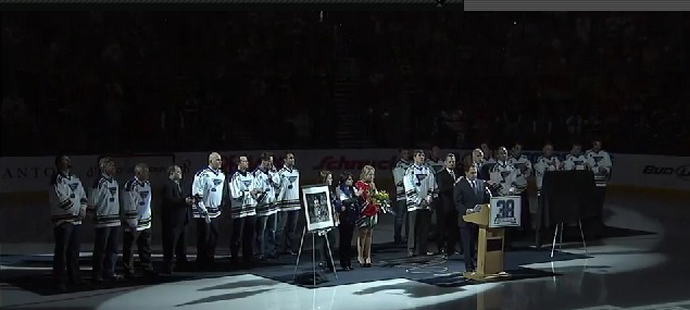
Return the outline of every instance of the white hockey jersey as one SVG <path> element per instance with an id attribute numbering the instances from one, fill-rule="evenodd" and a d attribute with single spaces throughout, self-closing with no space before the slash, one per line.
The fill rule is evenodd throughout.
<path id="1" fill-rule="evenodd" d="M 193 218 L 205 218 L 206 214 L 212 219 L 220 216 L 225 183 L 225 175 L 222 171 L 213 169 L 210 167 L 206 167 L 195 174 L 192 186 L 192 196 L 197 198 L 197 202 L 192 206 Z"/>
<path id="2" fill-rule="evenodd" d="M 495 185 L 495 190 L 491 191 L 497 196 L 507 196 L 517 194 L 521 193 L 520 192 L 517 186 L 517 180 L 521 173 L 511 164 L 507 161 L 497 161 L 491 168 L 489 172 L 490 180 Z M 526 185 L 522 189 L 526 188 Z"/>
<path id="3" fill-rule="evenodd" d="M 404 175 L 404 180 L 403 178 L 407 203 L 407 210 L 410 211 L 430 209 L 431 205 L 426 202 L 426 197 L 431 195 L 434 200 L 438 195 L 438 190 L 434 172 L 426 165 L 418 166 L 414 164 L 408 168 Z"/>
<path id="4" fill-rule="evenodd" d="M 96 228 L 109 227 L 117 227 L 121 225 L 119 190 L 119 186 L 117 181 L 113 177 L 102 174 L 94 182 L 91 193 L 89 197 L 88 209 L 94 211 L 95 211 L 95 218 L 96 222 L 94 226 Z"/>
<path id="5" fill-rule="evenodd" d="M 276 202 L 277 192 L 279 188 L 281 179 L 276 171 L 265 171 L 257 167 L 253 174 L 258 186 L 264 191 L 257 199 L 256 214 L 258 216 L 267 216 L 275 214 L 280 210 Z"/>
<path id="6" fill-rule="evenodd" d="M 292 169 L 285 166 L 279 170 L 280 184 L 279 192 L 276 204 L 280 211 L 293 211 L 301 209 L 299 193 L 299 183 L 300 175 L 299 170 L 293 167 Z"/>
<path id="7" fill-rule="evenodd" d="M 516 187 L 520 193 L 527 189 L 528 183 L 528 178 L 532 176 L 533 169 L 531 161 L 524 155 L 522 155 L 517 158 L 511 155 L 508 159 L 508 163 L 512 165 L 518 172 L 518 175 L 516 179 Z"/>
<path id="8" fill-rule="evenodd" d="M 140 181 L 136 177 L 126 182 L 123 187 L 122 200 L 122 205 L 124 212 L 124 217 L 128 224 L 124 226 L 124 231 L 131 231 L 130 227 L 135 226 L 137 231 L 142 231 L 151 228 L 152 215 L 151 206 L 151 186 L 149 181 Z"/>
<path id="9" fill-rule="evenodd" d="M 396 201 L 406 201 L 405 189 L 403 180 L 406 170 L 411 166 L 411 162 L 400 159 L 396 164 L 396 165 L 392 172 L 393 174 L 394 181 L 396 188 Z"/>
<path id="10" fill-rule="evenodd" d="M 542 184 L 544 175 L 547 171 L 556 171 L 560 169 L 561 163 L 560 159 L 557 156 L 553 155 L 550 157 L 540 156 L 534 166 L 535 170 L 536 181 L 537 185 L 538 191 L 542 188 Z"/>
<path id="11" fill-rule="evenodd" d="M 65 175 L 61 173 L 57 173 L 53 175 L 51 182 L 52 187 L 49 191 L 49 199 L 51 207 L 51 217 L 55 226 L 58 226 L 65 222 L 69 222 L 75 225 L 79 225 L 83 223 L 79 218 L 79 213 L 87 208 L 87 195 L 79 178 L 72 174 Z"/>
<path id="12" fill-rule="evenodd" d="M 594 173 L 596 186 L 601 187 L 605 187 L 609 175 L 611 171 L 612 166 L 612 162 L 610 156 L 606 151 L 602 150 L 598 152 L 594 152 L 593 150 L 589 150 L 585 153 L 585 157 L 591 168 Z"/>
<path id="13" fill-rule="evenodd" d="M 581 154 L 577 156 L 576 156 L 572 154 L 567 154 L 564 163 L 564 170 L 570 171 L 573 170 L 587 170 L 587 160 L 585 156 Z"/>
<path id="14" fill-rule="evenodd" d="M 261 187 L 254 177 L 252 173 L 245 171 L 237 171 L 232 176 L 230 180 L 231 211 L 231 215 L 233 219 L 243 218 L 256 215 L 256 210 L 257 202 L 251 194 L 251 191 Z"/>

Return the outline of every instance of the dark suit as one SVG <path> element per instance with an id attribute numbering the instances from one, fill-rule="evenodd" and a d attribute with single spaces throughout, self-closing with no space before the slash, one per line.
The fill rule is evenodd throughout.
<path id="1" fill-rule="evenodd" d="M 174 249 L 176 260 L 178 264 L 183 264 L 187 263 L 185 230 L 191 219 L 191 206 L 188 205 L 185 200 L 188 196 L 185 192 L 184 187 L 170 179 L 167 179 L 162 188 L 162 206 L 161 211 L 162 219 L 163 241 L 164 263 L 166 269 L 172 269 L 172 258 Z"/>
<path id="2" fill-rule="evenodd" d="M 455 206 L 459 214 L 459 220 L 464 256 L 465 266 L 467 271 L 472 270 L 476 270 L 476 266 L 474 262 L 476 258 L 475 247 L 477 240 L 477 231 L 478 227 L 474 224 L 465 222 L 461 215 L 466 214 L 466 210 L 474 208 L 478 204 L 484 204 L 489 202 L 491 196 L 484 181 L 480 179 L 475 180 L 476 184 L 474 189 L 470 184 L 469 180 L 466 178 L 456 184 L 454 188 L 454 198 Z"/>
<path id="3" fill-rule="evenodd" d="M 458 213 L 454 203 L 454 187 L 456 178 L 459 177 L 457 173 L 452 174 L 445 168 L 437 174 L 437 182 L 439 190 L 439 197 L 437 207 L 435 211 L 437 227 L 437 238 L 439 251 L 444 250 L 449 256 L 455 252 L 455 245 L 458 241 Z"/>

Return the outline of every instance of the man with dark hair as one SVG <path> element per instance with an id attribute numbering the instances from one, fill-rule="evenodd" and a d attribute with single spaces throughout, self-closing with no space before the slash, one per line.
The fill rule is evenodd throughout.
<path id="1" fill-rule="evenodd" d="M 464 260 L 466 272 L 471 272 L 476 270 L 476 256 L 475 245 L 477 241 L 477 225 L 472 223 L 465 222 L 462 216 L 471 212 L 477 204 L 485 204 L 490 202 L 491 195 L 483 180 L 477 178 L 477 169 L 476 165 L 469 165 L 465 167 L 465 178 L 455 184 L 454 191 L 454 198 L 455 206 L 458 211 L 459 217 L 458 222 L 460 227 L 464 256 Z"/>
<path id="2" fill-rule="evenodd" d="M 434 200 L 438 195 L 434 171 L 427 165 L 425 165 L 425 155 L 423 150 L 418 150 L 414 152 L 414 164 L 406 170 L 404 177 L 404 183 L 407 200 L 407 208 L 409 216 L 409 232 L 407 245 L 408 247 L 408 256 L 423 255 L 431 255 L 427 247 L 429 236 L 429 232 L 431 221 L 431 213 Z"/>
<path id="3" fill-rule="evenodd" d="M 507 148 L 503 147 L 499 147 L 496 153 L 495 163 L 490 170 L 490 182 L 493 184 L 492 193 L 498 196 L 507 196 L 517 194 L 517 186 L 516 181 L 520 175 L 519 171 L 511 164 L 508 162 L 507 152 L 508 154 Z"/>
<path id="4" fill-rule="evenodd" d="M 489 147 L 489 142 L 485 141 L 480 144 L 480 148 L 478 149 L 482 150 L 484 156 L 484 162 L 488 164 L 492 164 L 495 162 L 493 150 Z"/>
<path id="5" fill-rule="evenodd" d="M 436 177 L 439 193 L 439 197 L 436 210 L 434 212 L 437 224 L 436 235 L 439 252 L 447 256 L 455 254 L 455 245 L 458 241 L 457 232 L 458 228 L 458 224 L 457 220 L 458 214 L 454 204 L 454 198 L 453 194 L 454 186 L 459 178 L 456 174 L 455 167 L 456 163 L 454 154 L 450 153 L 446 155 L 444 163 L 444 169 L 437 173 Z"/>
<path id="6" fill-rule="evenodd" d="M 237 170 L 231 177 L 229 183 L 231 202 L 231 215 L 233 222 L 231 241 L 231 258 L 233 263 L 238 263 L 240 244 L 242 247 L 242 254 L 243 260 L 246 265 L 251 265 L 253 262 L 253 239 L 255 231 L 257 198 L 258 199 L 263 191 L 253 174 L 248 171 L 249 163 L 247 155 L 242 155 L 238 157 L 238 166 Z"/>
<path id="7" fill-rule="evenodd" d="M 164 183 L 162 189 L 162 206 L 161 210 L 162 220 L 163 255 L 164 259 L 164 263 L 163 272 L 169 274 L 173 273 L 174 267 L 172 262 L 173 252 L 175 252 L 177 267 L 188 267 L 186 251 L 186 227 L 191 220 L 191 206 L 194 200 L 186 194 L 185 187 L 180 183 L 183 177 L 181 167 L 174 165 L 167 168 L 168 178 Z"/>
<path id="8" fill-rule="evenodd" d="M 253 173 L 255 180 L 262 191 L 261 195 L 257 198 L 256 213 L 256 249 L 259 260 L 278 258 L 276 237 L 277 215 L 279 208 L 276 203 L 276 193 L 280 185 L 280 177 L 274 166 L 272 153 L 264 152 L 261 156 L 261 163 Z"/>
<path id="9" fill-rule="evenodd" d="M 82 284 L 81 278 L 79 274 L 79 255 L 80 249 L 79 230 L 86 213 L 87 205 L 87 196 L 80 179 L 76 176 L 70 173 L 71 167 L 71 161 L 65 154 L 55 158 L 56 173 L 51 177 L 51 190 L 48 191 L 51 208 L 51 216 L 54 225 L 53 229 L 55 240 L 53 263 L 53 276 L 59 290 L 66 291 L 65 268 L 70 283 L 74 285 Z"/>
<path id="10" fill-rule="evenodd" d="M 280 253 L 289 253 L 297 256 L 297 250 L 298 242 L 296 232 L 299 215 L 301 209 L 299 193 L 299 181 L 300 175 L 299 171 L 295 166 L 295 154 L 289 150 L 285 155 L 283 167 L 278 172 L 280 180 L 276 205 L 279 209 L 278 218 L 278 223 L 276 231 L 276 237 L 279 250 Z"/>
<path id="11" fill-rule="evenodd" d="M 577 142 L 573 142 L 571 151 L 565 158 L 564 165 L 564 170 L 568 171 L 577 170 L 589 170 L 590 168 L 589 164 L 586 157 L 582 152 L 582 145 Z"/>

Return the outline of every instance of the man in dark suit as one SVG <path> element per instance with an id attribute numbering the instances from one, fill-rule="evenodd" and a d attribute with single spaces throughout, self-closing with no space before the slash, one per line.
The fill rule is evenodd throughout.
<path id="1" fill-rule="evenodd" d="M 454 203 L 454 187 L 458 176 L 455 171 L 456 162 L 454 154 L 450 153 L 445 156 L 444 167 L 437 175 L 437 183 L 439 190 L 439 201 L 435 212 L 438 228 L 437 240 L 438 244 L 439 252 L 443 253 L 445 257 L 452 255 L 456 252 L 455 246 L 458 241 L 458 213 Z"/>
<path id="2" fill-rule="evenodd" d="M 458 210 L 461 235 L 464 254 L 465 267 L 467 272 L 476 271 L 476 265 L 475 261 L 476 257 L 475 249 L 475 245 L 477 241 L 477 232 L 478 228 L 476 224 L 468 223 L 461 217 L 470 211 L 478 204 L 484 204 L 489 202 L 491 195 L 484 181 L 477 178 L 477 165 L 469 165 L 465 167 L 465 177 L 456 183 L 454 189 L 454 200 L 456 209 Z"/>
<path id="3" fill-rule="evenodd" d="M 176 262 L 180 267 L 188 265 L 186 254 L 186 242 L 185 233 L 186 227 L 191 219 L 191 206 L 194 200 L 187 196 L 181 183 L 182 175 L 181 167 L 175 165 L 169 167 L 167 171 L 169 178 L 165 182 L 162 189 L 162 208 L 161 212 L 162 216 L 163 241 L 164 263 L 164 273 L 171 274 L 174 268 L 172 262 L 173 251 L 175 252 Z"/>

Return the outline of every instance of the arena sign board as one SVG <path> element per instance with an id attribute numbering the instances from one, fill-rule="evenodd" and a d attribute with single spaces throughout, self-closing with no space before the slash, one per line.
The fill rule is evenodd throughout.
<path id="1" fill-rule="evenodd" d="M 362 167 L 367 164 L 376 167 L 376 181 L 383 189 L 392 190 L 392 169 L 397 161 L 398 149 L 332 149 L 328 150 L 295 150 L 296 166 L 301 172 L 303 185 L 316 181 L 319 171 L 328 170 L 337 175 L 343 171 L 349 171 L 357 178 Z M 612 173 L 608 185 L 666 189 L 690 190 L 690 157 L 654 156 L 648 155 L 611 154 L 613 165 Z M 0 193 L 13 193 L 47 191 L 51 176 L 55 171 L 53 157 L 2 157 L 0 161 Z M 195 172 L 207 166 L 208 153 L 192 152 L 188 153 L 133 155 L 129 158 L 125 156 L 114 156 L 119 167 L 118 180 L 131 177 L 131 168 L 138 162 L 145 162 L 151 166 L 152 183 L 158 183 L 166 177 L 165 170 L 172 162 L 182 167 L 185 177 L 185 182 L 191 184 L 191 179 Z M 72 156 L 73 173 L 80 177 L 85 185 L 89 187 L 98 173 L 97 160 L 100 155 Z M 251 170 L 259 165 L 262 151 L 220 151 L 224 162 L 224 170 L 228 172 L 234 170 L 237 157 L 245 153 L 249 158 Z M 274 161 L 277 167 L 281 166 L 285 151 L 280 150 L 268 150 L 275 155 Z M 461 158 L 472 150 L 440 150 L 441 157 L 451 151 L 457 154 Z M 525 155 L 534 160 L 540 155 L 541 151 L 524 151 Z M 558 153 L 561 157 L 566 153 Z"/>

